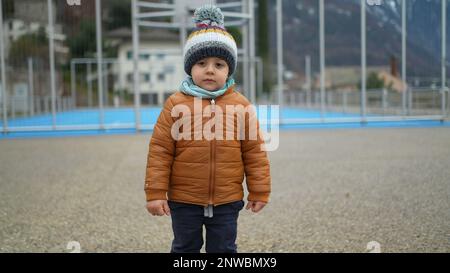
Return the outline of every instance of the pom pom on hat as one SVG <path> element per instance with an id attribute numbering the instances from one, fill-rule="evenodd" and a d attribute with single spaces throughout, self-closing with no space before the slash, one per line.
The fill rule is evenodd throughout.
<path id="1" fill-rule="evenodd" d="M 204 6 L 199 8 L 195 10 L 194 16 L 194 20 L 195 24 L 199 27 L 206 27 L 210 26 L 212 27 L 216 26 L 217 27 L 224 28 L 224 16 L 220 8 L 210 5 L 206 5 Z"/>

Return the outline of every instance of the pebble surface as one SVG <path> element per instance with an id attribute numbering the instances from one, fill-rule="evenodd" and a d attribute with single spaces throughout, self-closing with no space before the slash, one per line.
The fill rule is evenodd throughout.
<path id="1" fill-rule="evenodd" d="M 388 129 L 354 129 L 281 131 L 279 149 L 269 153 L 272 178 L 271 202 L 257 215 L 243 209 L 239 218 L 237 245 L 240 252 L 368 252 L 375 243 L 380 252 L 450 252 L 450 128 L 418 128 Z M 170 217 L 152 217 L 145 209 L 144 183 L 146 160 L 151 134 L 142 135 L 0 140 L 0 252 L 72 252 L 71 241 L 79 242 L 80 252 L 169 252 L 172 238 Z"/>

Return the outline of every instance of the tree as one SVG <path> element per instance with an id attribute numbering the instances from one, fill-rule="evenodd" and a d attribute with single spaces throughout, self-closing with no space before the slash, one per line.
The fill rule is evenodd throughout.
<path id="1" fill-rule="evenodd" d="M 71 58 L 80 58 L 95 57 L 97 49 L 96 38 L 96 26 L 94 21 L 90 20 L 83 20 L 80 24 L 80 31 L 74 36 L 69 38 L 67 42 L 70 49 L 71 54 Z M 103 49 L 104 57 L 116 57 L 116 49 L 110 46 L 110 42 L 102 38 L 102 45 Z"/>
<path id="2" fill-rule="evenodd" d="M 383 89 L 385 86 L 383 79 L 380 78 L 377 73 L 373 72 L 372 72 L 368 75 L 367 80 L 366 84 L 367 88 L 368 89 Z"/>
<path id="3" fill-rule="evenodd" d="M 1 0 L 2 6 L 2 7 L 4 19 L 8 19 L 13 17 L 14 13 L 14 0 L 3 0 L 2 2 Z"/>
<path id="4" fill-rule="evenodd" d="M 67 42 L 69 46 L 72 58 L 93 57 L 96 50 L 96 27 L 95 23 L 91 20 L 83 20 L 80 24 L 80 31 L 74 37 L 70 37 Z"/>
<path id="5" fill-rule="evenodd" d="M 108 18 L 106 28 L 107 30 L 111 30 L 123 27 L 131 28 L 131 1 L 127 0 L 109 0 L 107 4 L 109 5 L 108 12 Z"/>
<path id="6" fill-rule="evenodd" d="M 233 37 L 235 40 L 238 47 L 242 44 L 242 34 L 239 28 L 237 27 L 228 27 L 227 30 Z"/>
<path id="7" fill-rule="evenodd" d="M 47 63 L 49 54 L 48 47 L 48 40 L 45 33 L 45 30 L 42 26 L 37 33 L 27 34 L 20 37 L 15 41 L 11 45 L 9 52 L 9 62 L 17 66 L 27 66 L 27 58 L 31 57 L 36 60 L 42 60 L 42 63 Z"/>

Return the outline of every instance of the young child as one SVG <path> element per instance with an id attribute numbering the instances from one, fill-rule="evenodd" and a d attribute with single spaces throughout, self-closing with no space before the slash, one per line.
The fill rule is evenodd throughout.
<path id="1" fill-rule="evenodd" d="M 212 116 L 213 120 L 221 115 L 228 121 L 237 117 L 234 112 L 223 111 L 230 106 L 251 106 L 248 100 L 234 89 L 235 85 L 232 76 L 237 66 L 237 47 L 234 39 L 224 28 L 224 16 L 219 8 L 212 6 L 205 6 L 196 10 L 194 15 L 196 27 L 187 40 L 184 50 L 184 69 L 189 76 L 181 85 L 180 90 L 168 98 L 154 128 L 149 148 L 145 184 L 147 210 L 154 216 L 171 215 L 174 236 L 171 253 L 198 253 L 203 245 L 203 224 L 206 229 L 206 253 L 237 253 L 236 239 L 238 214 L 244 205 L 243 179 L 245 175 L 248 192 L 248 202 L 246 208 L 257 214 L 268 202 L 271 189 L 270 167 L 267 155 L 263 148 L 264 143 L 256 120 L 256 138 L 251 138 L 252 133 L 249 124 L 257 118 L 255 114 L 247 113 L 244 126 L 225 124 L 225 132 L 219 130 L 221 126 L 211 126 L 213 139 L 201 135 L 210 122 L 205 116 Z M 179 121 L 183 121 L 182 132 L 186 138 L 182 139 L 177 138 L 179 131 L 173 129 Z M 175 109 L 179 108 L 193 110 L 180 117 Z M 246 132 L 243 139 L 238 137 L 240 128 Z M 199 115 L 194 112 L 197 104 L 203 112 Z"/>

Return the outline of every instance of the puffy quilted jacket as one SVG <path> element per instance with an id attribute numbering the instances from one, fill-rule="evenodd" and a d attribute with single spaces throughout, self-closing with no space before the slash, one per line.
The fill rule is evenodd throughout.
<path id="1" fill-rule="evenodd" d="M 226 105 L 241 105 L 245 107 L 250 105 L 249 101 L 231 86 L 224 94 L 214 100 L 208 99 L 195 99 L 206 114 L 210 110 L 210 115 L 200 117 L 200 122 L 194 123 L 194 97 L 177 92 L 168 98 L 154 128 L 149 147 L 145 183 L 146 200 L 169 200 L 206 206 L 210 204 L 218 205 L 244 199 L 243 183 L 245 175 L 248 192 L 248 200 L 268 202 L 271 189 L 270 167 L 267 153 L 261 148 L 264 143 L 255 114 L 246 114 L 245 121 L 240 123 L 241 132 L 245 129 L 245 138 L 237 138 L 238 122 L 231 123 L 232 126 L 226 124 L 227 119 L 237 119 L 236 115 L 226 111 Z M 217 137 L 207 140 L 203 134 L 201 138 L 194 138 L 194 134 L 202 133 L 206 126 L 215 120 L 217 105 L 223 110 L 223 138 Z M 173 126 L 186 121 L 186 117 L 191 119 L 191 126 L 182 126 L 176 127 L 179 134 L 189 131 L 192 139 L 180 139 L 176 133 L 172 133 Z M 173 107 L 179 105 L 187 106 L 190 110 L 190 115 L 181 115 L 171 114 Z M 249 138 L 249 126 L 253 120 L 258 127 L 257 137 Z M 225 136 L 232 131 L 234 135 L 232 139 Z M 216 126 L 210 126 L 210 132 L 214 132 Z"/>

